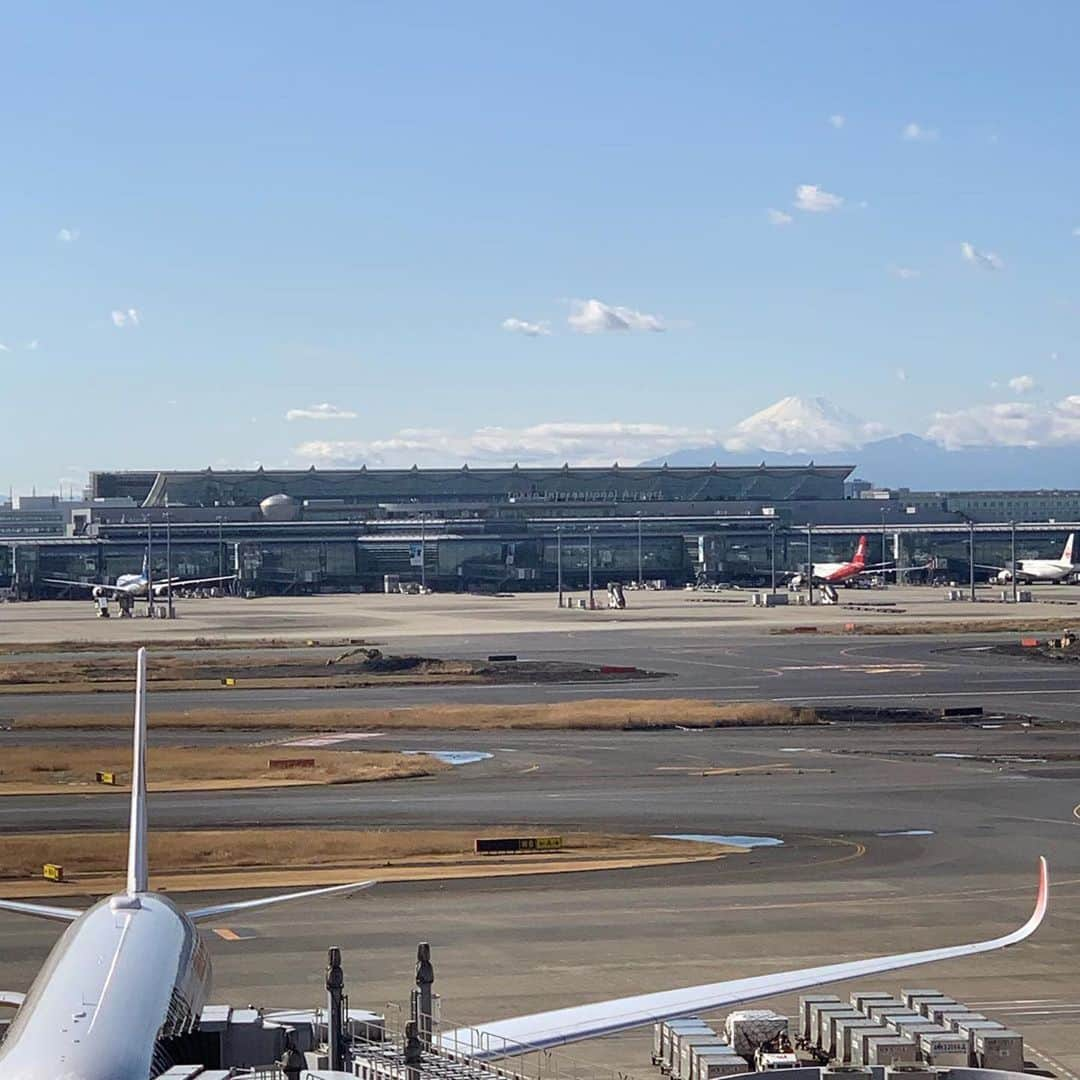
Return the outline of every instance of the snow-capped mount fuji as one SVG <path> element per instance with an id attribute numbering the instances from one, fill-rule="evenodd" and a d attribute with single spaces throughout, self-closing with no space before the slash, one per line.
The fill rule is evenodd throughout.
<path id="1" fill-rule="evenodd" d="M 796 396 L 787 396 L 738 423 L 722 444 L 731 453 L 757 448 L 782 453 L 806 453 L 843 450 L 863 445 L 886 434 L 885 425 L 861 420 L 823 397 L 804 398 Z"/>
<path id="2" fill-rule="evenodd" d="M 887 435 L 883 425 L 863 421 L 821 397 L 804 398 L 788 396 L 738 423 L 721 443 L 678 451 L 643 463 L 647 466 L 761 465 L 841 464 L 854 465 L 856 474 L 882 487 L 905 487 L 917 490 L 1074 489 L 1080 486 L 1080 449 L 1076 445 L 1040 447 L 992 446 L 950 450 L 939 443 L 911 433 Z"/>

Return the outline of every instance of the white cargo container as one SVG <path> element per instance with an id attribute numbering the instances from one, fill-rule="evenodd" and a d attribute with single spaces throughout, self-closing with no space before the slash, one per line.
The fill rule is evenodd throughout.
<path id="1" fill-rule="evenodd" d="M 916 1063 L 918 1047 L 914 1040 L 908 1037 L 894 1035 L 887 1037 L 874 1037 L 866 1040 L 867 1060 L 862 1063 L 867 1066 L 889 1066 L 899 1063 Z"/>
<path id="2" fill-rule="evenodd" d="M 1008 1029 L 997 1031 L 980 1031 L 975 1034 L 975 1061 L 978 1068 L 1020 1072 L 1024 1071 L 1024 1046 L 1022 1034 Z"/>
<path id="3" fill-rule="evenodd" d="M 727 1053 L 696 1053 L 693 1058 L 693 1074 L 690 1080 L 717 1080 L 717 1078 L 735 1075 L 749 1071 L 748 1063 L 729 1049 Z"/>
<path id="4" fill-rule="evenodd" d="M 859 1019 L 844 1019 L 837 1022 L 837 1043 L 834 1058 L 843 1063 L 850 1063 L 853 1058 L 853 1047 L 863 1033 L 888 1034 L 888 1029 L 883 1025 L 861 1015 Z"/>
<path id="5" fill-rule="evenodd" d="M 849 996 L 849 1001 L 852 1006 L 865 1013 L 872 1002 L 879 1001 L 895 1000 L 895 996 L 889 992 L 881 991 L 862 991 L 858 990 L 852 992 Z"/>
<path id="6" fill-rule="evenodd" d="M 934 1070 L 925 1066 L 902 1063 L 894 1066 L 886 1067 L 884 1073 L 885 1080 L 939 1080 L 939 1074 Z"/>
<path id="7" fill-rule="evenodd" d="M 924 1034 L 947 1034 L 946 1029 L 941 1025 L 936 1024 L 924 1017 L 917 1017 L 914 1019 L 897 1021 L 895 1027 L 898 1034 L 911 1036 L 917 1039 Z"/>
<path id="8" fill-rule="evenodd" d="M 948 1014 L 944 1017 L 943 1025 L 954 1031 L 959 1031 L 962 1026 L 966 1027 L 971 1024 L 989 1020 L 989 1017 L 984 1014 L 968 1010 L 962 1014 Z"/>
<path id="9" fill-rule="evenodd" d="M 716 1035 L 714 1029 L 703 1021 L 697 1018 L 673 1020 L 664 1024 L 661 1034 L 661 1057 L 660 1066 L 662 1071 L 670 1072 L 674 1056 L 677 1052 L 677 1038 L 680 1033 L 685 1033 L 703 1035 Z"/>
<path id="10" fill-rule="evenodd" d="M 901 1010 L 885 1012 L 878 1017 L 885 1025 L 895 1032 L 898 1031 L 897 1024 L 903 1021 L 919 1021 L 925 1023 L 926 1019 L 918 1014 L 906 1009 L 899 1009 Z"/>
<path id="11" fill-rule="evenodd" d="M 873 1074 L 872 1069 L 859 1067 L 842 1065 L 834 1065 L 822 1069 L 820 1075 L 822 1080 L 872 1080 Z"/>
<path id="12" fill-rule="evenodd" d="M 715 1030 L 706 1024 L 702 1023 L 696 1027 L 671 1028 L 667 1045 L 667 1056 L 661 1067 L 667 1067 L 668 1072 L 677 1073 L 681 1057 L 681 1043 L 684 1038 L 717 1038 L 718 1034 Z"/>
<path id="13" fill-rule="evenodd" d="M 821 1032 L 822 1038 L 818 1044 L 821 1050 L 828 1053 L 830 1057 L 838 1056 L 837 1050 L 838 1042 L 842 1047 L 841 1022 L 845 1020 L 865 1021 L 865 1016 L 856 1009 L 850 1007 L 844 1011 L 820 1014 L 827 1019 L 827 1028 L 823 1019 Z"/>
<path id="14" fill-rule="evenodd" d="M 954 1019 L 962 1019 L 966 1016 L 971 1015 L 973 1011 L 965 1005 L 961 1004 L 932 1006 L 930 1010 L 931 1018 L 936 1022 L 941 1024 L 949 1030 L 953 1030 Z"/>
<path id="15" fill-rule="evenodd" d="M 937 1066 L 968 1066 L 968 1039 L 954 1032 L 942 1034 L 925 1034 L 920 1036 L 919 1042 L 921 1055 L 927 1063 Z"/>
<path id="16" fill-rule="evenodd" d="M 726 1019 L 726 1030 L 729 1044 L 733 1047 L 736 1053 L 750 1060 L 758 1047 L 770 1042 L 788 1031 L 788 1018 L 771 1010 L 739 1010 L 728 1015 Z"/>
<path id="17" fill-rule="evenodd" d="M 926 999 L 940 999 L 948 996 L 935 989 L 929 988 L 902 988 L 899 995 L 902 1001 L 913 1011 L 919 1011 L 919 1003 Z"/>
<path id="18" fill-rule="evenodd" d="M 868 1015 L 873 1019 L 881 1019 L 884 1015 L 892 1013 L 904 1013 L 906 1009 L 902 1001 L 896 998 L 888 998 L 890 999 L 876 1000 L 867 1003 L 863 1010 Z"/>
<path id="19" fill-rule="evenodd" d="M 939 997 L 923 1000 L 920 1004 L 919 1011 L 932 1020 L 932 1012 L 935 1007 L 961 1004 L 953 998 L 944 995 Z"/>
<path id="20" fill-rule="evenodd" d="M 854 1011 L 848 1005 L 840 1004 L 822 1005 L 814 1006 L 811 1011 L 813 1024 L 811 1036 L 811 1043 L 827 1050 L 831 1037 L 831 1020 L 833 1016 L 842 1016 Z"/>
<path id="21" fill-rule="evenodd" d="M 708 1036 L 687 1036 L 680 1037 L 680 1051 L 678 1063 L 673 1062 L 672 1073 L 673 1080 L 692 1080 L 693 1054 L 699 1050 L 703 1052 L 727 1046 L 726 1040 L 716 1035 Z"/>
<path id="22" fill-rule="evenodd" d="M 671 1052 L 670 1045 L 672 1031 L 713 1031 L 699 1016 L 685 1016 L 675 1020 L 665 1020 L 652 1025 L 652 1065 L 671 1065 Z"/>
<path id="23" fill-rule="evenodd" d="M 827 1003 L 839 1004 L 841 1000 L 837 995 L 827 994 L 800 995 L 799 1002 L 799 1036 L 807 1040 L 812 1040 L 811 1017 L 811 1008 L 814 1004 Z"/>

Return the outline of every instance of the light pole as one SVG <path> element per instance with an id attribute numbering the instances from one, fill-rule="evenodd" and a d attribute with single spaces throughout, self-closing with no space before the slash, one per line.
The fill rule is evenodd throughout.
<path id="1" fill-rule="evenodd" d="M 420 517 L 421 533 L 420 558 L 421 582 L 421 590 L 426 592 L 426 517 L 422 512 Z"/>
<path id="2" fill-rule="evenodd" d="M 595 608 L 594 598 L 593 575 L 593 554 L 592 533 L 590 530 L 587 535 L 588 542 L 587 546 L 588 568 L 588 577 L 589 609 L 591 610 Z"/>
<path id="3" fill-rule="evenodd" d="M 643 585 L 643 559 L 642 536 L 642 511 L 637 511 L 637 551 L 638 573 L 637 575 L 639 588 Z"/>
<path id="4" fill-rule="evenodd" d="M 221 516 L 217 516 L 218 530 L 218 566 L 219 588 L 224 586 L 220 584 L 224 577 L 223 565 L 223 520 Z"/>
<path id="5" fill-rule="evenodd" d="M 812 539 L 812 524 L 808 522 L 807 527 L 807 571 L 808 593 L 808 601 L 811 606 L 813 605 L 814 573 Z"/>
<path id="6" fill-rule="evenodd" d="M 562 526 L 556 526 L 557 550 L 557 575 L 558 607 L 561 609 L 564 605 L 562 567 Z"/>
<path id="7" fill-rule="evenodd" d="M 969 518 L 969 575 L 970 599 L 973 604 L 976 600 L 975 573 L 975 539 L 974 520 Z"/>
<path id="8" fill-rule="evenodd" d="M 1011 571 L 1012 601 L 1015 605 L 1018 599 L 1017 588 L 1017 570 L 1016 547 L 1016 521 L 1010 521 L 1011 539 Z"/>
<path id="9" fill-rule="evenodd" d="M 886 515 L 888 511 L 888 507 L 883 506 L 880 511 L 881 515 L 881 563 L 883 567 L 888 562 L 887 549 L 886 526 Z M 900 584 L 898 579 L 897 584 Z"/>
<path id="10" fill-rule="evenodd" d="M 147 615 L 152 618 L 154 616 L 153 593 L 153 566 L 152 543 L 152 519 L 148 513 L 147 528 L 147 544 L 146 567 L 147 591 Z"/>
<path id="11" fill-rule="evenodd" d="M 771 591 L 774 596 L 777 590 L 776 579 L 776 526 L 774 521 L 770 526 L 770 562 Z"/>
<path id="12" fill-rule="evenodd" d="M 165 510 L 166 537 L 166 588 L 168 611 L 168 617 L 170 620 L 175 618 L 174 606 L 173 607 L 171 549 L 171 524 L 169 511 Z"/>

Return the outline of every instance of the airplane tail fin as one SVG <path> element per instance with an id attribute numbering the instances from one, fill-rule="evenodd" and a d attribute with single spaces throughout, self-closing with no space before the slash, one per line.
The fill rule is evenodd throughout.
<path id="1" fill-rule="evenodd" d="M 1075 533 L 1070 533 L 1063 551 L 1062 558 L 1062 562 L 1069 564 L 1074 564 L 1074 560 Z"/>
<path id="2" fill-rule="evenodd" d="M 137 653 L 137 665 L 134 722 L 134 734 L 127 878 L 127 894 L 132 897 L 139 893 L 148 891 L 148 854 L 146 780 L 147 717 L 146 712 L 146 648 L 140 647 Z"/>
<path id="3" fill-rule="evenodd" d="M 859 539 L 856 551 L 852 561 L 855 566 L 864 566 L 866 562 L 867 550 L 868 544 L 867 537 L 863 534 Z"/>
<path id="4" fill-rule="evenodd" d="M 141 574 L 144 579 L 148 578 L 149 574 L 149 550 L 144 551 L 144 556 L 142 564 Z"/>

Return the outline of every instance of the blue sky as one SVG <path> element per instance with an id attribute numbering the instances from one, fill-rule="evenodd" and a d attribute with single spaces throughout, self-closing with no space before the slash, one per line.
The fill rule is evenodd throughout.
<path id="1" fill-rule="evenodd" d="M 0 484 L 49 491 L 96 468 L 544 460 L 639 460 L 677 446 L 723 440 L 736 423 L 784 395 L 824 396 L 865 423 L 935 435 L 947 443 L 1080 441 L 1080 380 L 1076 380 L 1080 198 L 1075 6 L 978 3 L 882 5 L 551 3 L 182 5 L 169 9 L 105 3 L 13 7 L 5 20 L 0 327 L 4 414 L 0 424 Z"/>

